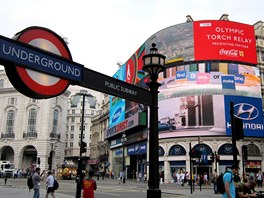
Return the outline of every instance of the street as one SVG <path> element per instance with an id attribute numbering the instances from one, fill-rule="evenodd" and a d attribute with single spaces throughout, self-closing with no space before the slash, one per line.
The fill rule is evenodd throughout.
<path id="1" fill-rule="evenodd" d="M 102 180 L 100 177 L 100 180 L 96 180 L 97 182 L 97 191 L 95 191 L 95 198 L 114 198 L 118 197 L 125 198 L 146 198 L 146 192 L 148 188 L 147 183 L 139 183 L 134 180 L 129 180 L 124 184 L 118 184 L 117 180 L 108 179 Z M 162 184 L 160 186 L 162 193 L 162 198 L 179 198 L 196 197 L 194 198 L 203 197 L 209 197 L 213 198 L 222 196 L 219 194 L 214 194 L 211 186 L 202 186 L 202 190 L 200 192 L 199 186 L 195 186 L 195 190 L 191 195 L 190 189 L 187 185 L 183 187 L 179 185 L 173 184 Z M 33 197 L 33 193 L 32 189 L 29 193 L 28 187 L 27 189 L 26 179 L 17 179 L 9 178 L 6 185 L 4 185 L 4 179 L 0 179 L 0 193 L 1 197 L 6 198 L 10 198 L 17 197 L 15 198 L 28 197 Z M 58 180 L 60 186 L 56 193 L 56 198 L 74 198 L 76 191 L 76 185 L 75 180 Z M 44 198 L 45 194 L 45 182 L 43 181 L 41 185 L 40 197 Z"/>

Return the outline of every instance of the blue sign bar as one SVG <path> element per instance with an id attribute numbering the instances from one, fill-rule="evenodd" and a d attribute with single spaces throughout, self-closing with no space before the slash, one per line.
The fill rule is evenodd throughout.
<path id="1" fill-rule="evenodd" d="M 0 36 L 0 59 L 4 59 L 6 61 L 12 62 L 18 65 L 20 65 L 30 69 L 45 73 L 65 79 L 80 82 L 82 81 L 83 71 L 84 66 L 80 64 L 70 61 L 64 58 L 50 52 L 42 50 L 42 49 L 34 47 L 30 45 Z"/>
<path id="2" fill-rule="evenodd" d="M 138 143 L 131 145 L 128 146 L 127 154 L 130 155 L 146 154 L 147 152 L 147 142 L 141 142 L 139 143 Z"/>

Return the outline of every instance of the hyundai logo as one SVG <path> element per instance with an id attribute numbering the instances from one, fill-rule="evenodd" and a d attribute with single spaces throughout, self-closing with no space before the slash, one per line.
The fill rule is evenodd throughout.
<path id="1" fill-rule="evenodd" d="M 256 119 L 259 114 L 259 113 L 258 109 L 254 106 L 250 104 L 246 103 L 239 103 L 235 105 L 234 106 L 234 111 L 235 117 L 239 118 L 243 120 L 251 120 Z"/>

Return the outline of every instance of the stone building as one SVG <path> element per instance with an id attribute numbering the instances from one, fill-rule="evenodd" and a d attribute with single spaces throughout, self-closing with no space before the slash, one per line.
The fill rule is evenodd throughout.
<path id="1" fill-rule="evenodd" d="M 91 130 L 91 142 L 90 147 L 91 153 L 90 157 L 92 158 L 88 161 L 90 168 L 96 171 L 107 173 L 109 172 L 110 165 L 109 160 L 109 145 L 105 138 L 105 132 L 108 126 L 109 118 L 109 96 L 106 94 L 104 94 L 104 100 L 102 101 L 100 113 L 91 120 L 92 125 Z"/>
<path id="2" fill-rule="evenodd" d="M 32 99 L 25 96 L 16 91 L 10 83 L 6 75 L 4 70 L 0 70 L 0 106 L 1 122 L 0 129 L 1 133 L 0 146 L 0 152 L 1 160 L 7 160 L 15 164 L 15 168 L 25 171 L 38 165 L 42 169 L 56 169 L 56 165 L 64 160 L 64 156 L 67 110 L 67 104 L 70 93 L 71 92 L 67 91 L 61 95 L 50 99 L 42 100 Z M 50 164 L 48 162 L 50 157 Z"/>

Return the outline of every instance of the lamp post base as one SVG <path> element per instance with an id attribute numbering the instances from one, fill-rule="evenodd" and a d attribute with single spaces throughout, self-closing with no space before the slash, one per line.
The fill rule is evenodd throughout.
<path id="1" fill-rule="evenodd" d="M 157 198 L 161 198 L 161 190 L 159 189 L 148 189 L 147 192 L 147 198 L 155 198 L 153 197 Z"/>

